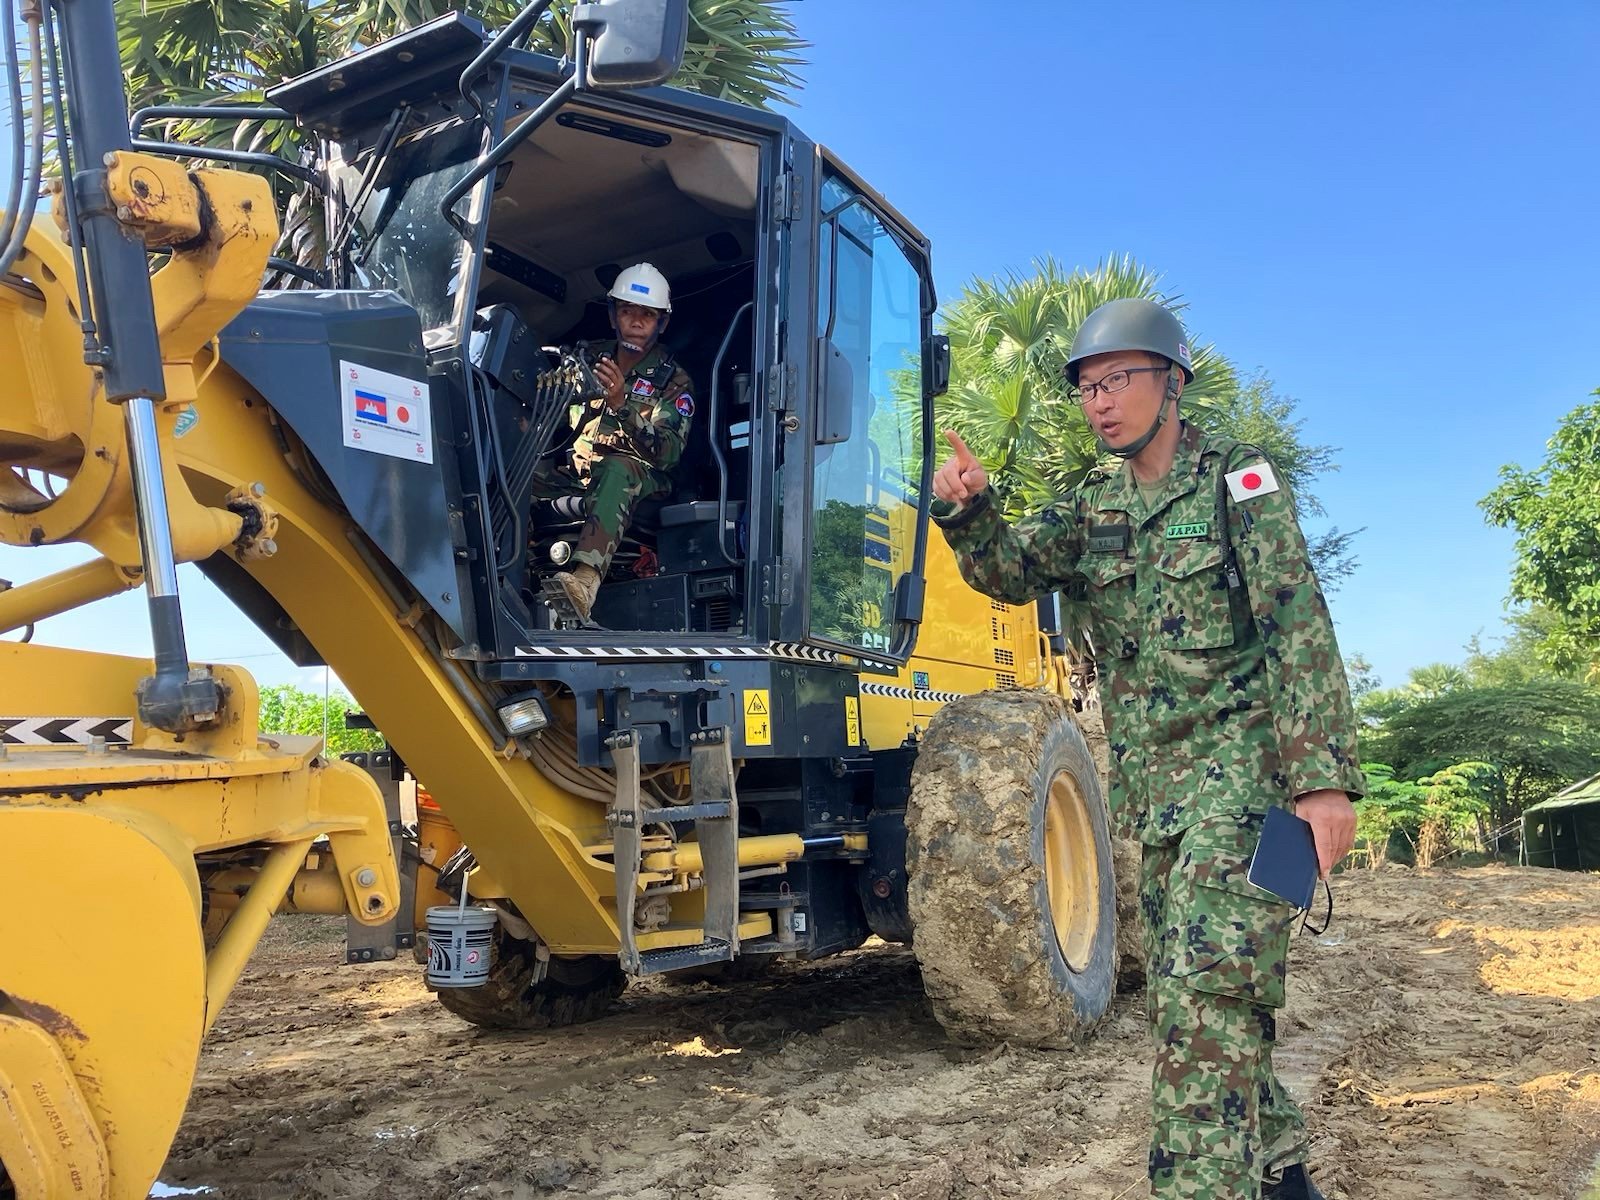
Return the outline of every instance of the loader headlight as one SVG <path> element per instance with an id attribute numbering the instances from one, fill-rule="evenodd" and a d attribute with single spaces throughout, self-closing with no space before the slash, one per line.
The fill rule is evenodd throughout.
<path id="1" fill-rule="evenodd" d="M 520 697 L 498 707 L 497 711 L 508 733 L 514 737 L 521 737 L 545 729 L 551 723 L 551 713 L 542 695 L 536 693 Z"/>

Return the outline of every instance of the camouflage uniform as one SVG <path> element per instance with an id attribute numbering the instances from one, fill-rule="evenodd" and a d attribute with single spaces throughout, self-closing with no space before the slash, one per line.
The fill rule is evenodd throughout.
<path id="1" fill-rule="evenodd" d="M 1141 893 L 1148 975 L 1147 1005 L 1157 1052 L 1153 1079 L 1152 1194 L 1164 1197 L 1256 1198 L 1263 1171 L 1305 1160 L 1303 1118 L 1274 1074 L 1275 1010 L 1283 1005 L 1292 908 L 1247 882 L 1245 874 L 1265 811 L 1316 789 L 1362 790 L 1350 696 L 1330 619 L 1286 485 L 1219 503 L 1221 476 L 1266 462 L 1260 451 L 1183 425 L 1172 469 L 1147 500 L 1127 467 L 1092 473 L 1076 495 L 1009 525 L 1001 519 L 990 490 L 940 522 L 968 581 L 980 591 L 1015 604 L 1061 588 L 1085 591 L 1112 760 L 1110 806 L 1120 825 L 1143 842 Z"/>
<path id="2" fill-rule="evenodd" d="M 668 494 L 674 486 L 670 474 L 682 455 L 694 412 L 691 378 L 659 344 L 627 373 L 624 384 L 626 402 L 620 413 L 612 414 L 599 400 L 584 414 L 570 464 L 540 474 L 534 481 L 533 496 L 543 498 L 582 494 L 584 523 L 572 555 L 573 562 L 592 566 L 603 576 L 640 500 Z"/>

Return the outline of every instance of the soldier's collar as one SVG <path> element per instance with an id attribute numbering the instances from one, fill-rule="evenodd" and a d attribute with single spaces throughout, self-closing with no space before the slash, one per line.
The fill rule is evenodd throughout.
<path id="1" fill-rule="evenodd" d="M 1187 421 L 1182 421 L 1179 440 L 1171 468 L 1161 482 L 1155 503 L 1150 506 L 1146 520 L 1152 519 L 1172 502 L 1196 490 L 1199 463 L 1205 440 L 1201 431 Z M 1139 496 L 1137 480 L 1133 476 L 1131 462 L 1124 461 L 1107 482 L 1100 496 L 1100 506 L 1105 509 L 1135 514 L 1145 511 L 1144 501 Z"/>

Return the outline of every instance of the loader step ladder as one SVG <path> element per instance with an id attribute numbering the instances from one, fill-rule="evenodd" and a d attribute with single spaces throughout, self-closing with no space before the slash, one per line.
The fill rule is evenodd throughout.
<path id="1" fill-rule="evenodd" d="M 618 731 L 610 741 L 617 783 L 616 797 L 607 817 L 613 837 L 621 966 L 630 975 L 645 975 L 731 960 L 739 951 L 739 855 L 738 812 L 728 731 L 724 727 L 697 732 L 690 753 L 690 804 L 645 810 L 641 804 L 639 750 L 632 731 Z M 693 821 L 703 864 L 705 901 L 704 940 L 698 945 L 641 951 L 637 946 L 634 914 L 639 899 L 638 880 L 642 865 L 642 818 L 653 824 Z"/>

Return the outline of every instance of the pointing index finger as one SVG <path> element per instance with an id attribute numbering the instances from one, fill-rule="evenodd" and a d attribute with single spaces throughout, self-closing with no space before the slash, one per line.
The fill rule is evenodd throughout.
<path id="1" fill-rule="evenodd" d="M 953 430 L 947 430 L 943 432 L 947 441 L 959 458 L 963 460 L 963 467 L 968 463 L 976 463 L 975 457 L 968 448 L 961 437 Z"/>

